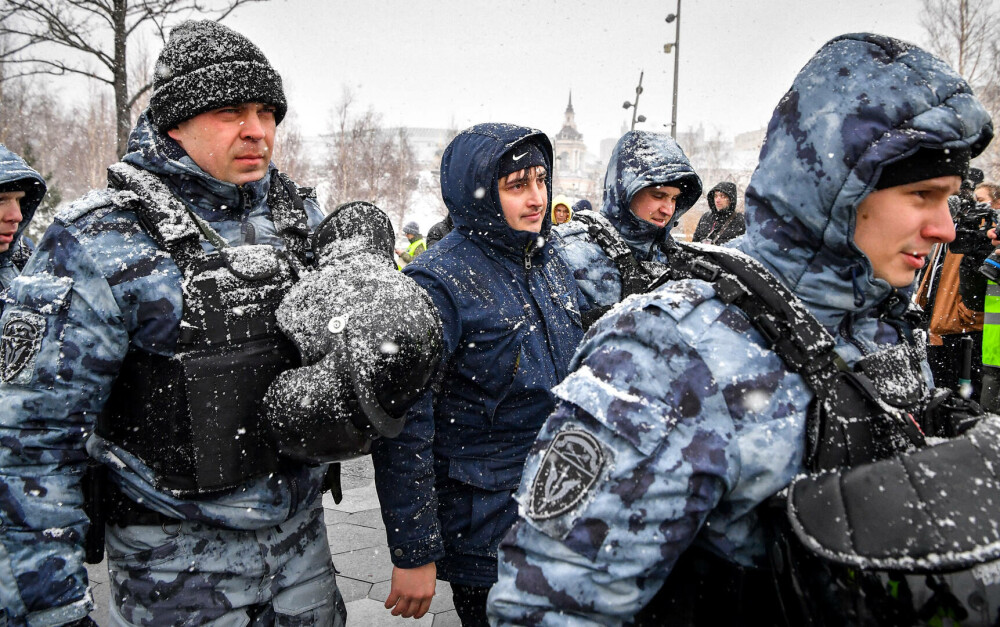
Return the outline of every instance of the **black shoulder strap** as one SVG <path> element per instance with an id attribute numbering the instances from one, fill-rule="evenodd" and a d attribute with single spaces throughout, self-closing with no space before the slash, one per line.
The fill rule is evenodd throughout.
<path id="1" fill-rule="evenodd" d="M 834 349 L 835 342 L 832 336 L 808 310 L 796 295 L 779 281 L 757 260 L 736 250 L 695 243 L 678 243 L 678 247 L 683 253 L 676 264 L 672 264 L 672 272 L 660 278 L 653 286 L 656 287 L 683 274 L 713 283 L 717 294 L 726 303 L 735 305 L 745 312 L 754 326 L 792 370 L 803 376 L 814 391 L 824 389 L 830 377 L 844 366 Z"/>
<path id="2" fill-rule="evenodd" d="M 586 224 L 589 234 L 615 264 L 621 277 L 622 287 L 622 299 L 633 294 L 646 292 L 653 280 L 637 261 L 631 249 L 618 231 L 609 223 L 605 217 L 595 212 L 587 210 L 581 210 L 573 214 L 573 219 Z"/>
<path id="3" fill-rule="evenodd" d="M 662 277 L 653 286 L 687 275 L 712 283 L 720 299 L 741 309 L 767 341 L 770 347 L 792 371 L 800 375 L 814 393 L 817 404 L 836 414 L 832 422 L 823 418 L 817 411 L 811 411 L 807 427 L 807 465 L 828 468 L 881 456 L 880 443 L 896 433 L 911 444 L 923 445 L 923 436 L 913 421 L 882 425 L 858 419 L 860 410 L 864 413 L 880 405 L 879 396 L 867 378 L 852 371 L 836 352 L 834 338 L 808 310 L 798 297 L 756 260 L 736 250 L 703 244 L 679 244 L 681 252 L 669 276 Z"/>
<path id="4" fill-rule="evenodd" d="M 732 223 L 736 216 L 736 211 L 734 210 L 730 216 L 721 224 L 717 230 L 712 230 L 708 236 L 707 235 L 704 241 L 711 244 L 717 244 L 719 238 L 724 233 L 726 228 Z"/>
<path id="5" fill-rule="evenodd" d="M 313 191 L 309 188 L 300 188 L 286 175 L 276 170 L 272 172 L 268 198 L 268 203 L 277 232 L 284 242 L 287 249 L 292 253 L 304 264 L 308 264 L 308 256 L 310 249 L 308 218 L 305 210 L 304 199 L 310 197 Z"/>

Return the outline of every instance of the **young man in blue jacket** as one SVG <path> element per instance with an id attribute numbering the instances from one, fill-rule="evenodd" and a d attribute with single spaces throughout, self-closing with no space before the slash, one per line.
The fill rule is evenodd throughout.
<path id="1" fill-rule="evenodd" d="M 378 490 L 394 567 L 391 590 L 386 604 L 396 615 L 421 617 L 430 605 L 436 577 L 451 582 L 457 611 L 464 625 L 486 625 L 485 598 L 496 577 L 498 543 L 517 516 L 512 494 L 519 483 L 524 459 L 555 399 L 550 391 L 567 373 L 567 363 L 582 336 L 579 303 L 581 296 L 568 268 L 547 240 L 552 223 L 548 208 L 552 154 L 550 141 L 539 131 L 506 124 L 481 124 L 458 134 L 443 154 L 441 174 L 442 194 L 456 228 L 403 270 L 426 290 L 438 309 L 443 325 L 445 351 L 440 379 L 409 412 L 403 433 L 395 439 L 381 442 L 373 454 Z"/>
<path id="2" fill-rule="evenodd" d="M 518 498 L 521 518 L 500 545 L 499 581 L 491 590 L 489 610 L 494 625 L 618 625 L 626 623 L 665 625 L 766 625 L 783 623 L 782 607 L 774 596 L 767 556 L 769 527 L 763 504 L 806 469 L 807 425 L 814 389 L 787 363 L 720 282 L 693 274 L 620 304 L 593 327 L 571 363 L 573 372 L 554 390 L 559 400 L 527 462 Z M 930 384 L 921 335 L 914 329 L 899 290 L 907 290 L 933 245 L 955 238 L 946 198 L 957 191 L 970 158 L 982 151 L 993 135 L 989 116 L 964 80 L 937 58 L 911 45 L 878 35 L 855 34 L 829 41 L 807 64 L 776 108 L 746 197 L 747 233 L 739 245 L 740 263 L 781 284 L 822 334 L 844 371 L 866 373 L 880 407 L 901 407 L 871 420 L 908 425 L 928 400 Z M 870 622 L 839 617 L 814 624 L 912 624 L 888 620 Z M 879 510 L 881 522 L 915 528 Z M 855 606 L 845 603 L 835 611 L 848 612 Z M 852 530 L 871 534 L 873 525 Z M 717 585 L 697 585 L 700 577 Z"/>

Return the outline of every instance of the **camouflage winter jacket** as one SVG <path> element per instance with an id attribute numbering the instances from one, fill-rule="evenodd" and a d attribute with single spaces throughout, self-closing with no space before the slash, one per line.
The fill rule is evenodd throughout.
<path id="1" fill-rule="evenodd" d="M 37 330 L 30 345 L 14 359 L 5 356 L 0 384 L 0 583 L 0 604 L 14 624 L 57 625 L 85 616 L 90 604 L 81 542 L 90 522 L 82 510 L 81 477 L 89 456 L 108 466 L 110 478 L 128 497 L 168 516 L 236 529 L 261 529 L 283 522 L 318 496 L 324 469 L 292 466 L 289 471 L 256 480 L 237 490 L 202 499 L 185 499 L 153 488 L 151 469 L 127 452 L 93 434 L 95 424 L 130 345 L 158 354 L 171 355 L 179 334 L 182 311 L 181 273 L 169 256 L 155 245 L 118 193 L 100 189 L 89 193 L 59 214 L 21 276 L 9 288 L 0 328 L 22 321 Z M 153 173 L 231 245 L 266 244 L 282 248 L 266 203 L 270 177 L 238 187 L 212 178 L 195 165 L 173 140 L 158 133 L 143 115 L 133 131 L 124 161 Z M 314 202 L 306 203 L 311 228 L 323 218 Z"/>
<path id="2" fill-rule="evenodd" d="M 555 391 L 561 402 L 545 425 L 527 461 L 518 497 L 521 518 L 501 544 L 499 580 L 490 596 L 490 617 L 499 625 L 619 625 L 652 600 L 679 557 L 692 543 L 739 565 L 760 565 L 765 552 L 756 507 L 802 471 L 806 411 L 813 395 L 799 375 L 790 372 L 740 310 L 717 299 L 711 283 L 683 279 L 629 300 L 606 316 L 588 334 L 571 364 L 573 371 Z M 830 42 L 804 68 L 775 111 L 747 196 L 747 233 L 739 246 L 789 287 L 836 338 L 836 350 L 848 364 L 901 342 L 906 328 L 894 318 L 899 312 L 879 312 L 894 292 L 888 283 L 874 277 L 871 263 L 852 241 L 856 206 L 876 182 L 882 164 L 912 152 L 919 146 L 954 148 L 987 143 L 992 135 L 989 117 L 962 79 L 933 56 L 891 39 L 869 35 L 848 35 Z"/>
<path id="3" fill-rule="evenodd" d="M 643 131 L 630 131 L 619 140 L 611 156 L 605 180 L 604 203 L 601 214 L 622 235 L 638 261 L 650 261 L 666 264 L 669 260 L 669 251 L 673 243 L 670 232 L 681 216 L 695 204 L 701 194 L 702 184 L 683 151 L 668 135 Z M 587 224 L 578 219 L 555 227 L 553 231 L 558 251 L 566 261 L 587 301 L 586 308 L 609 306 L 622 300 L 621 280 L 618 268 L 588 231 Z M 629 208 L 636 193 L 647 186 L 681 184 L 683 189 L 671 222 L 665 227 L 659 227 L 635 216 Z"/>
<path id="4" fill-rule="evenodd" d="M 46 187 L 44 179 L 20 157 L 0 144 L 0 186 L 17 183 L 24 188 L 25 195 L 20 204 L 22 219 L 12 241 L 5 252 L 0 252 L 0 294 L 7 288 L 19 272 L 12 257 L 23 239 L 25 233 L 46 191 Z M 3 307 L 0 302 L 0 313 Z"/>

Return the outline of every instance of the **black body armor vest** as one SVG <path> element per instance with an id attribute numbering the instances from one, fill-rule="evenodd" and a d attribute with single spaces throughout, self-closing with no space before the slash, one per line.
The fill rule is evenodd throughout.
<path id="1" fill-rule="evenodd" d="M 288 249 L 284 252 L 268 245 L 228 247 L 216 239 L 217 250 L 205 253 L 200 243 L 205 235 L 217 235 L 193 216 L 156 176 L 121 163 L 109 168 L 110 186 L 138 197 L 132 204 L 144 229 L 177 265 L 182 274 L 183 314 L 174 355 L 159 355 L 131 346 L 97 425 L 97 434 L 129 451 L 155 472 L 156 487 L 184 495 L 201 494 L 230 489 L 277 470 L 280 461 L 263 419 L 262 401 L 270 383 L 283 371 L 301 365 L 298 349 L 279 331 L 274 312 L 299 275 L 296 268 L 307 262 L 308 236 L 305 210 L 293 184 L 279 175 L 273 176 L 268 201 L 276 227 Z"/>

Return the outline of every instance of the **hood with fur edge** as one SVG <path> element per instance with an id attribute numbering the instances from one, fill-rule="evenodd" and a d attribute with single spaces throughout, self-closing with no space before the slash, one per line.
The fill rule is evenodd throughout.
<path id="1" fill-rule="evenodd" d="M 746 234 L 738 247 L 760 260 L 800 297 L 827 328 L 834 329 L 847 314 L 871 311 L 893 292 L 888 282 L 874 278 L 872 264 L 853 242 L 857 206 L 875 185 L 884 165 L 907 157 L 922 147 L 941 149 L 971 147 L 973 156 L 978 155 L 993 137 L 992 122 L 966 82 L 944 62 L 916 46 L 887 37 L 865 33 L 843 35 L 828 42 L 802 69 L 774 111 L 756 169 L 746 193 Z"/>

